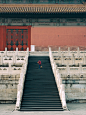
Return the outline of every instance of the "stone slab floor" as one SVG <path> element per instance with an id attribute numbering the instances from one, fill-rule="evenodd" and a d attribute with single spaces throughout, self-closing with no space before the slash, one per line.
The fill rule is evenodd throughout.
<path id="1" fill-rule="evenodd" d="M 68 110 L 66 111 L 61 112 L 59 111 L 43 111 L 37 112 L 39 111 L 33 112 L 34 111 L 30 112 L 25 112 L 15 111 L 15 104 L 0 104 L 0 115 L 86 115 L 86 103 L 81 104 L 83 103 L 69 103 L 67 104 Z"/>

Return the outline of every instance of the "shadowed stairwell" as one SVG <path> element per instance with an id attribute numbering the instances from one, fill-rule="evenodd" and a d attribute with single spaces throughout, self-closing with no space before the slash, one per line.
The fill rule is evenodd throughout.
<path id="1" fill-rule="evenodd" d="M 21 106 L 20 110 L 23 111 L 63 111 L 62 105 L 61 102 L 58 91 L 55 81 L 51 66 L 50 61 L 48 56 L 30 56 L 29 58 L 27 70 L 25 81 L 23 95 L 22 99 Z M 39 65 L 37 64 L 38 60 L 41 60 L 43 68 L 41 69 L 39 69 Z"/>

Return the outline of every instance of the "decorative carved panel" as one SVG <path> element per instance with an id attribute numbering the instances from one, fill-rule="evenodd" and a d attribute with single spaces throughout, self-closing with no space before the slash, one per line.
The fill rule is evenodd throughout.
<path id="1" fill-rule="evenodd" d="M 11 51 L 13 50 L 14 52 L 16 49 L 17 46 L 19 50 L 20 51 L 25 51 L 28 45 L 28 29 L 7 29 L 7 38 L 6 36 L 7 46 L 8 50 Z"/>

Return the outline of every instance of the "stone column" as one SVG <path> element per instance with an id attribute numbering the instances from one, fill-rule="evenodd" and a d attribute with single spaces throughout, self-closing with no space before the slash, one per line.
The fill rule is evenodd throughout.
<path id="1" fill-rule="evenodd" d="M 31 45 L 31 51 L 34 52 L 35 50 L 35 45 Z"/>

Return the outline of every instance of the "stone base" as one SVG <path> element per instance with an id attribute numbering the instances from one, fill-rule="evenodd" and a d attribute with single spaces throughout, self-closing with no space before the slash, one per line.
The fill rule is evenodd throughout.
<path id="1" fill-rule="evenodd" d="M 77 48 L 79 47 L 80 49 L 80 51 L 85 51 L 86 50 L 86 46 L 41 46 L 35 46 L 35 51 L 49 51 L 49 47 L 51 47 L 51 50 L 54 51 L 58 51 L 59 47 L 60 47 L 61 51 L 68 51 L 68 47 L 70 47 L 70 51 L 77 51 Z"/>
<path id="2" fill-rule="evenodd" d="M 16 104 L 16 100 L 0 100 L 0 104 Z"/>
<path id="3" fill-rule="evenodd" d="M 75 99 L 73 100 L 66 100 L 67 103 L 86 103 L 86 99 Z"/>

